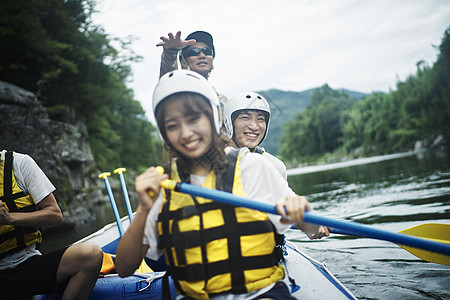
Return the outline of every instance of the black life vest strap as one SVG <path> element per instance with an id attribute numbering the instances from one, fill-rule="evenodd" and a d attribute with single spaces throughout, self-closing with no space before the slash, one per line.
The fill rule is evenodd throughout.
<path id="1" fill-rule="evenodd" d="M 160 237 L 160 246 L 167 249 L 166 253 L 169 264 L 169 273 L 179 280 L 192 281 L 207 280 L 215 276 L 227 273 L 231 274 L 231 281 L 233 293 L 246 293 L 244 270 L 267 268 L 278 264 L 281 258 L 279 248 L 275 247 L 271 254 L 254 257 L 242 257 L 241 250 L 241 236 L 265 233 L 275 230 L 272 223 L 268 220 L 245 223 L 246 227 L 237 221 L 234 206 L 214 202 L 199 204 L 193 196 L 195 205 L 183 208 L 176 211 L 170 211 L 170 205 L 171 191 L 166 190 L 166 201 L 163 207 L 158 221 L 162 222 L 162 233 Z M 209 242 L 221 238 L 226 238 L 228 242 L 228 260 L 211 263 L 186 265 L 186 259 L 184 249 L 205 245 Z M 181 232 L 176 221 L 172 223 L 172 234 L 169 234 L 169 220 L 182 220 L 197 215 L 202 216 L 203 212 L 209 211 L 214 209 L 221 209 L 227 230 L 222 226 L 206 229 L 202 225 L 200 231 Z M 236 164 L 240 149 L 233 149 L 228 153 L 229 163 L 222 177 L 222 190 L 232 193 Z M 175 250 L 179 267 L 175 266 L 173 254 L 171 247 Z M 201 246 L 202 250 L 203 261 L 206 261 L 206 248 Z M 170 167 L 165 167 L 165 173 L 170 175 Z M 181 291 L 179 284 L 175 279 L 176 288 Z M 181 178 L 182 174 L 179 174 L 181 180 L 185 182 L 186 178 Z"/>
<path id="2" fill-rule="evenodd" d="M 198 231 L 187 231 L 181 232 L 177 230 L 177 240 L 173 243 L 169 242 L 171 246 L 181 246 L 185 248 L 191 248 L 201 246 L 199 237 L 198 236 Z M 259 221 L 245 222 L 246 227 L 240 228 L 239 235 L 252 235 L 266 233 L 267 231 L 267 221 Z M 203 229 L 203 233 L 204 241 L 208 243 L 214 240 L 219 239 L 225 238 L 230 234 L 226 231 L 225 226 L 220 226 L 210 228 Z M 199 213 L 202 213 L 207 210 L 199 209 Z M 222 211 L 226 208 L 222 207 L 222 205 L 218 205 Z M 213 206 L 208 205 L 209 208 Z"/>
<path id="3" fill-rule="evenodd" d="M 18 210 L 17 206 L 14 200 L 12 187 L 13 165 L 13 152 L 8 150 L 5 154 L 4 171 L 3 175 L 4 179 L 3 191 L 4 199 L 2 199 L 6 204 L 10 212 L 17 212 Z M 15 252 L 23 249 L 26 247 L 25 242 L 25 236 L 24 238 L 25 231 L 23 226 L 14 226 L 14 230 L 10 231 L 13 235 L 11 238 L 15 237 L 17 241 L 17 248 L 10 252 Z M 33 228 L 33 232 L 37 229 Z"/>
<path id="4" fill-rule="evenodd" d="M 0 238 L 0 243 L 2 243 L 8 240 L 16 237 L 17 233 L 17 227 L 20 227 L 18 226 L 14 226 L 12 230 L 1 235 Z M 36 231 L 35 228 L 31 227 L 24 227 L 20 226 L 21 232 L 25 233 L 23 234 L 28 234 L 32 233 Z"/>
<path id="5" fill-rule="evenodd" d="M 165 189 L 166 202 L 163 206 L 161 213 L 158 220 L 162 225 L 162 233 L 160 236 L 160 240 L 159 247 L 164 249 L 164 245 L 171 245 L 171 236 L 169 233 L 169 222 L 165 222 L 162 220 L 169 220 L 170 216 L 170 199 L 171 191 Z M 162 292 L 163 299 L 171 299 L 171 293 L 169 284 L 168 280 L 168 276 L 172 274 L 173 265 L 174 259 L 173 254 L 171 250 L 171 246 L 167 246 L 168 251 L 165 251 L 166 258 L 169 262 L 167 271 L 163 278 L 163 294 Z M 164 173 L 168 175 L 171 180 L 171 163 L 169 162 L 163 166 L 164 168 Z M 178 291 L 182 291 L 181 287 L 178 282 L 174 279 L 174 283 Z"/>
<path id="6" fill-rule="evenodd" d="M 9 212 L 17 212 L 24 213 L 37 211 L 37 206 L 33 204 L 19 208 L 15 202 L 15 200 L 28 195 L 29 194 L 22 191 L 17 193 L 13 193 L 13 156 L 13 151 L 6 151 L 5 156 L 3 175 L 3 195 L 0 199 L 2 201 L 7 205 Z M 36 227 L 27 227 L 15 225 L 12 230 L 0 236 L 0 244 L 12 238 L 16 238 L 16 248 L 11 249 L 1 254 L 0 255 L 0 259 L 1 259 L 12 253 L 17 252 L 26 248 L 25 239 L 25 234 L 29 234 L 40 230 Z M 38 248 L 40 244 L 36 242 L 36 247 Z"/>
<path id="7" fill-rule="evenodd" d="M 15 201 L 14 203 L 12 187 L 13 165 L 13 152 L 9 151 L 8 150 L 5 154 L 4 168 L 3 177 L 3 196 L 1 200 L 6 203 L 7 207 L 8 207 L 9 211 L 17 211 L 17 207 Z"/>
<path id="8" fill-rule="evenodd" d="M 169 275 L 170 275 L 168 271 L 167 270 L 162 279 L 162 300 L 171 300 L 171 294 L 169 282 Z"/>
<path id="9" fill-rule="evenodd" d="M 223 191 L 231 193 L 233 188 L 235 170 L 238 156 L 240 151 L 240 149 L 231 149 L 227 155 L 229 159 L 228 165 L 226 170 L 223 175 L 222 179 Z"/>
<path id="10" fill-rule="evenodd" d="M 222 260 L 223 261 L 212 262 L 207 265 L 201 264 L 194 264 L 184 267 L 175 267 L 171 269 L 173 275 L 180 280 L 191 281 L 196 281 L 203 280 L 206 278 L 211 278 L 218 275 L 229 273 L 233 274 L 233 266 L 229 262 Z M 241 260 L 243 264 L 245 264 L 247 270 L 266 268 L 272 267 L 278 263 L 273 254 L 269 254 L 256 257 L 242 257 Z"/>

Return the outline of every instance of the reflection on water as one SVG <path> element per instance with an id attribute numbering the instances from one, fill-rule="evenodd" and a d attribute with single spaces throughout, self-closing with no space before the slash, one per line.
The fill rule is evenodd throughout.
<path id="1" fill-rule="evenodd" d="M 296 192 L 307 196 L 318 214 L 334 218 L 351 220 L 372 225 L 378 228 L 394 232 L 424 223 L 441 223 L 450 224 L 450 170 L 447 152 L 424 152 L 417 155 L 411 155 L 364 165 L 358 165 L 326 171 L 289 177 L 290 185 Z M 318 241 L 311 241 L 298 231 L 290 231 L 288 237 L 297 241 L 301 248 L 315 258 L 326 262 L 331 271 L 359 298 L 366 299 L 450 299 L 450 267 L 442 265 L 425 262 L 392 243 L 378 240 L 337 235 Z"/>

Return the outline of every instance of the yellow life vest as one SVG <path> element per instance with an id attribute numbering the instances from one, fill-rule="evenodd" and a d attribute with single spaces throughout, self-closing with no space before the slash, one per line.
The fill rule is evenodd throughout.
<path id="1" fill-rule="evenodd" d="M 178 292 L 197 299 L 207 299 L 211 296 L 222 293 L 245 293 L 260 289 L 284 277 L 284 268 L 279 264 L 282 254 L 275 246 L 275 228 L 268 218 L 267 214 L 259 211 L 217 203 L 205 198 L 191 196 L 173 191 L 164 190 L 164 202 L 159 215 L 157 224 L 161 246 L 164 250 L 170 273 L 174 279 Z M 241 171 L 239 167 L 239 160 L 248 148 L 244 151 L 232 150 L 228 155 L 230 161 L 222 180 L 223 191 L 232 191 L 236 195 L 246 196 L 241 183 Z M 211 170 L 202 186 L 209 188 L 216 188 L 216 174 Z M 177 170 L 177 165 L 175 161 L 171 165 L 170 177 L 178 182 L 182 181 Z"/>
<path id="2" fill-rule="evenodd" d="M 36 211 L 37 207 L 30 195 L 22 191 L 17 184 L 13 170 L 13 151 L 5 151 L 5 159 L 0 159 L 0 200 L 5 203 L 6 207 L 9 212 L 19 212 L 23 213 Z M 1 259 L 12 253 L 19 251 L 33 244 L 40 244 L 42 241 L 42 236 L 40 231 L 35 227 L 31 227 L 8 225 L 0 225 L 0 259 Z"/>

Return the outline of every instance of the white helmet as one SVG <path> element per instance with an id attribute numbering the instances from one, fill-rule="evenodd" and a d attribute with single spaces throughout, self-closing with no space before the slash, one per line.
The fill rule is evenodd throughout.
<path id="1" fill-rule="evenodd" d="M 263 111 L 266 115 L 266 129 L 260 143 L 264 140 L 269 127 L 270 119 L 270 107 L 267 101 L 264 97 L 257 93 L 253 92 L 244 92 L 235 95 L 229 99 L 225 106 L 224 112 L 225 124 L 226 129 L 228 138 L 233 138 L 234 130 L 234 125 L 233 123 L 237 116 L 239 111 L 244 110 L 256 110 Z"/>
<path id="2" fill-rule="evenodd" d="M 156 121 L 156 109 L 161 102 L 169 96 L 177 93 L 188 92 L 196 93 L 206 98 L 209 102 L 212 108 L 214 125 L 218 134 L 220 134 L 221 122 L 219 114 L 219 99 L 215 90 L 204 77 L 199 74 L 199 73 L 187 70 L 177 70 L 170 72 L 161 77 L 153 93 L 153 112 Z"/>

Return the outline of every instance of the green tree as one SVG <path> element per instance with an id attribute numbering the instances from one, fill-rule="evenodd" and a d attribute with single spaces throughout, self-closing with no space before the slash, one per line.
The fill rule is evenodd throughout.
<path id="1" fill-rule="evenodd" d="M 280 150 L 280 155 L 283 159 L 292 160 L 297 159 L 302 156 L 318 156 L 332 151 L 341 146 L 342 142 L 342 132 L 340 119 L 342 112 L 350 108 L 354 101 L 345 93 L 333 90 L 327 85 L 315 90 L 311 97 L 310 103 L 306 109 L 295 117 L 293 121 L 289 122 L 285 125 L 282 140 L 282 144 Z"/>
<path id="2" fill-rule="evenodd" d="M 17 85 L 35 93 L 40 101 L 47 107 L 51 118 L 67 122 L 82 122 L 86 124 L 90 142 L 97 165 L 104 170 L 122 166 L 136 168 L 140 166 L 157 163 L 161 157 L 161 146 L 155 134 L 156 130 L 145 117 L 145 113 L 140 104 L 134 98 L 133 93 L 126 85 L 131 76 L 131 64 L 139 62 L 141 58 L 130 49 L 132 38 L 121 40 L 111 37 L 105 33 L 102 27 L 92 24 L 91 15 L 95 8 L 95 2 L 91 0 L 5 0 L 0 2 L 0 54 L 0 79 Z"/>
<path id="3" fill-rule="evenodd" d="M 442 134 L 448 142 L 450 131 L 450 81 L 450 39 L 449 30 L 446 30 L 441 44 L 439 48 L 440 52 L 437 61 L 430 67 L 422 61 L 418 61 L 416 74 L 408 77 L 405 82 L 397 82 L 397 89 L 387 94 L 375 93 L 353 106 L 342 118 L 344 149 L 348 152 L 357 147 L 365 148 L 364 154 L 381 154 L 412 149 L 416 141 L 435 137 Z"/>

